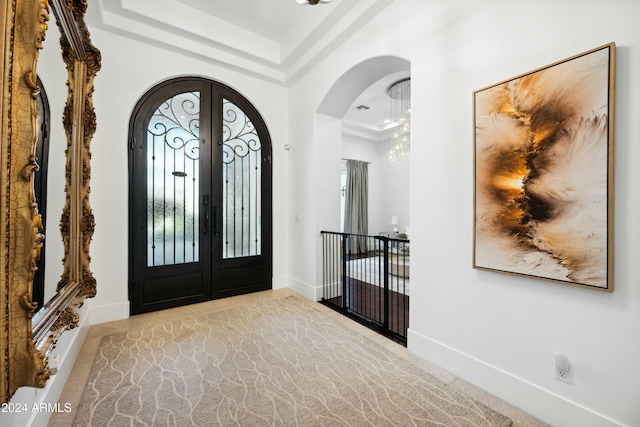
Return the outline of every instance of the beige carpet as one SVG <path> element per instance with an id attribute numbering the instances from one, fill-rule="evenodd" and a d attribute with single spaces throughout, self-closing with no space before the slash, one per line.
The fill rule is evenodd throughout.
<path id="1" fill-rule="evenodd" d="M 103 337 L 74 421 L 75 426 L 414 426 L 511 426 L 511 420 L 457 391 L 391 351 L 344 326 L 314 303 L 294 297 L 286 297 L 212 313 L 200 317 L 160 324 L 142 329 Z"/>

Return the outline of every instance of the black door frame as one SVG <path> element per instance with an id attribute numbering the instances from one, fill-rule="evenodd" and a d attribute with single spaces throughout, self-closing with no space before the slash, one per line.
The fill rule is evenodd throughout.
<path id="1" fill-rule="evenodd" d="M 135 314 L 236 295 L 265 290 L 272 288 L 272 265 L 273 259 L 272 240 L 272 173 L 271 162 L 272 144 L 266 124 L 257 110 L 250 101 L 233 89 L 219 82 L 201 77 L 186 76 L 169 79 L 158 84 L 146 92 L 137 102 L 130 120 L 128 152 L 129 162 L 129 293 L 131 313 Z M 221 103 L 223 98 L 238 106 L 250 119 L 260 137 L 262 159 L 261 168 L 261 252 L 259 256 L 223 260 L 221 246 L 223 237 L 220 233 L 212 234 L 211 245 L 211 262 L 216 268 L 211 268 L 211 277 L 207 278 L 209 286 L 201 295 L 179 301 L 171 301 L 158 304 L 144 305 L 141 300 L 140 285 L 135 283 L 134 246 L 134 222 L 135 204 L 146 198 L 137 196 L 134 179 L 135 172 L 134 151 L 140 148 L 140 135 L 136 135 L 138 122 L 146 118 L 141 115 L 149 114 L 148 104 L 154 100 L 167 99 L 174 93 L 201 89 L 208 86 L 212 97 L 211 110 L 201 112 L 201 129 L 212 129 L 211 141 L 207 141 L 210 148 L 212 161 L 210 178 L 215 185 L 211 187 L 212 204 L 221 202 L 222 180 L 214 177 L 222 166 L 217 165 L 222 149 L 221 133 L 222 113 Z M 213 209 L 209 225 L 204 225 L 205 215 L 201 215 L 200 232 L 208 226 L 212 232 L 216 223 L 221 224 L 222 209 Z M 251 272 L 247 273 L 247 260 L 252 265 Z"/>

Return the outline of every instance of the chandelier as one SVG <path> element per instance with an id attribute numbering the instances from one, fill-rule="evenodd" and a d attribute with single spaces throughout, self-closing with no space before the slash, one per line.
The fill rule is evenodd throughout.
<path id="1" fill-rule="evenodd" d="M 306 4 L 313 5 L 330 3 L 333 0 L 294 0 L 299 4 Z"/>
<path id="2" fill-rule="evenodd" d="M 408 157 L 410 153 L 411 125 L 410 121 L 411 101 L 411 90 L 410 79 L 406 78 L 393 84 L 388 88 L 387 93 L 391 101 L 391 116 L 392 124 L 395 128 L 388 143 L 388 147 L 385 153 L 387 160 L 394 162 Z"/>

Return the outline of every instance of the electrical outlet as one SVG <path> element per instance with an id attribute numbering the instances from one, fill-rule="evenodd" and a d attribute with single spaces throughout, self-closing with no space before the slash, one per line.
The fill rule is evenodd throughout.
<path id="1" fill-rule="evenodd" d="M 568 358 L 565 354 L 559 353 L 555 353 L 554 358 L 555 378 L 560 381 L 571 384 L 571 372 L 569 363 Z"/>

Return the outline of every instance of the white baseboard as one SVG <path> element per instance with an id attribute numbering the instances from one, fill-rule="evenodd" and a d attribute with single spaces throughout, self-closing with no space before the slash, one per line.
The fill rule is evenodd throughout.
<path id="1" fill-rule="evenodd" d="M 95 325 L 108 322 L 125 319 L 130 317 L 130 308 L 129 301 L 113 304 L 98 306 L 91 305 L 89 313 L 90 321 L 90 325 Z"/>
<path id="2" fill-rule="evenodd" d="M 437 341 L 409 329 L 408 334 L 408 347 L 409 351 L 436 365 L 441 367 L 462 379 L 490 393 L 532 415 L 554 426 L 561 427 L 593 426 L 606 427 L 623 425 L 601 414 L 595 412 L 581 405 L 566 399 L 525 380 Z"/>
<path id="3" fill-rule="evenodd" d="M 280 275 L 282 276 L 273 277 L 272 282 L 272 289 L 276 290 L 279 289 L 284 289 L 289 287 L 289 277 L 285 275 Z"/>
<path id="4" fill-rule="evenodd" d="M 287 287 L 297 292 L 307 298 L 313 301 L 319 301 L 322 297 L 322 287 L 318 287 L 301 281 L 295 278 L 288 276 L 288 285 Z"/>

